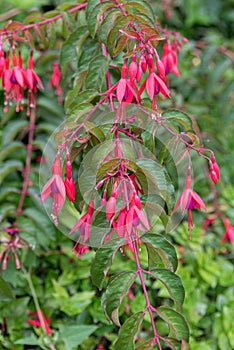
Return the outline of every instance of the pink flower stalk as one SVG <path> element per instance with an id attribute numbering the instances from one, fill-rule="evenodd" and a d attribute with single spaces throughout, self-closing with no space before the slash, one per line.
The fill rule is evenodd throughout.
<path id="1" fill-rule="evenodd" d="M 231 224 L 229 220 L 226 218 L 223 219 L 223 223 L 225 226 L 225 232 L 221 240 L 221 244 L 223 244 L 227 241 L 230 241 L 231 244 L 234 245 L 234 228 Z"/>
<path id="2" fill-rule="evenodd" d="M 162 57 L 162 63 L 164 64 L 165 70 L 166 75 L 170 73 L 171 72 L 178 77 L 180 74 L 177 65 L 177 56 L 175 47 L 172 47 L 169 41 L 168 41 L 164 44 L 163 48 Z"/>
<path id="3" fill-rule="evenodd" d="M 191 185 L 192 179 L 191 181 L 191 177 L 188 173 L 186 180 L 186 187 L 185 189 L 179 197 L 175 205 L 175 207 L 172 213 L 173 214 L 175 213 L 179 206 L 180 206 L 182 214 L 184 215 L 185 208 L 188 212 L 188 236 L 189 240 L 191 238 L 190 233 L 192 227 L 193 229 L 192 212 L 193 209 L 197 209 L 201 210 L 202 207 L 205 210 L 207 210 L 205 204 L 197 193 L 191 189 Z"/>
<path id="4" fill-rule="evenodd" d="M 71 230 L 69 234 L 75 233 L 74 232 L 78 229 L 80 229 L 80 236 L 83 236 L 83 240 L 84 244 L 89 239 L 90 235 L 90 227 L 92 216 L 94 205 L 94 200 L 92 199 L 89 204 L 87 210 L 87 211 L 76 223 Z"/>
<path id="5" fill-rule="evenodd" d="M 52 75 L 49 82 L 48 87 L 51 89 L 53 86 L 55 89 L 56 94 L 58 97 L 58 103 L 61 104 L 62 104 L 62 97 L 63 93 L 62 89 L 60 85 L 61 74 L 60 70 L 59 65 L 58 63 L 54 63 L 53 66 L 53 70 Z"/>
<path id="6" fill-rule="evenodd" d="M 64 204 L 66 196 L 66 189 L 64 183 L 62 179 L 62 173 L 61 158 L 59 154 L 57 154 L 51 168 L 51 171 L 53 175 L 47 182 L 44 186 L 41 195 L 41 203 L 43 203 L 49 196 L 53 198 L 52 211 L 52 217 L 56 226 L 58 225 L 58 213 L 62 208 Z"/>
<path id="7" fill-rule="evenodd" d="M 35 312 L 37 313 L 31 312 L 29 312 L 29 315 L 35 315 L 35 319 L 33 320 L 30 319 L 26 320 L 27 323 L 35 327 L 42 328 L 43 328 L 47 335 L 50 336 L 51 336 L 52 332 L 49 326 L 49 324 L 51 320 L 50 318 L 46 319 L 44 314 L 42 310 L 39 310 Z M 43 322 L 40 321 L 42 320 Z"/>

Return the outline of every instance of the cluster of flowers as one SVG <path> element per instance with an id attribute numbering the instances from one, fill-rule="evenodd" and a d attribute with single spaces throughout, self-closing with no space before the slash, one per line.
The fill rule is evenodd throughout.
<path id="1" fill-rule="evenodd" d="M 118 82 L 105 92 L 106 97 L 109 97 L 116 90 L 116 98 L 120 104 L 124 103 L 128 104 L 133 103 L 139 103 L 142 94 L 145 89 L 152 103 L 152 109 L 155 109 L 155 97 L 160 93 L 166 98 L 170 98 L 168 74 L 172 73 L 177 76 L 180 75 L 177 64 L 177 54 L 179 53 L 181 45 L 181 41 L 176 40 L 171 43 L 169 39 L 163 44 L 162 58 L 161 60 L 155 48 L 150 46 L 146 47 L 143 44 L 139 46 L 140 50 L 139 52 L 135 50 L 132 55 L 130 64 L 128 67 L 128 59 L 125 59 L 122 67 L 121 78 Z M 148 73 L 142 84 L 141 82 L 142 78 L 144 73 Z M 139 53 L 138 64 L 137 61 L 137 54 Z M 187 40 L 182 37 L 183 42 Z M 137 84 L 141 84 L 140 87 L 138 88 Z"/>
<path id="2" fill-rule="evenodd" d="M 2 79 L 2 87 L 4 90 L 4 112 L 7 112 L 8 106 L 15 102 L 16 106 L 16 113 L 24 109 L 24 98 L 25 92 L 27 89 L 28 104 L 27 111 L 27 115 L 31 114 L 30 113 L 30 108 L 35 108 L 35 95 L 39 88 L 44 89 L 43 83 L 37 74 L 35 73 L 34 68 L 33 51 L 31 50 L 28 60 L 27 70 L 23 66 L 23 60 L 19 49 L 17 54 L 14 45 L 10 53 L 10 49 L 5 55 L 2 43 L 0 40 L 0 79 Z M 58 98 L 58 103 L 62 104 L 62 89 L 60 85 L 61 74 L 58 63 L 53 63 L 53 70 L 48 86 L 50 88 L 55 87 L 55 92 Z"/>
<path id="3" fill-rule="evenodd" d="M 35 94 L 39 87 L 43 90 L 44 88 L 41 80 L 34 70 L 33 50 L 31 51 L 29 56 L 27 70 L 23 66 L 23 62 L 20 50 L 18 50 L 18 56 L 14 46 L 12 48 L 12 52 L 8 51 L 5 56 L 2 44 L 0 41 L 0 78 L 2 78 L 2 86 L 4 90 L 4 112 L 8 111 L 8 105 L 12 103 L 12 102 L 16 103 L 16 111 L 18 112 L 24 109 L 24 96 L 25 90 L 28 90 L 28 102 L 27 115 L 31 114 L 30 113 L 30 108 L 35 108 Z"/>

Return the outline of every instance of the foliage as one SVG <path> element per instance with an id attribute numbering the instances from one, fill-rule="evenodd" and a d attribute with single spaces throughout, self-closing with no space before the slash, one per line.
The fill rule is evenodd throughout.
<path id="1" fill-rule="evenodd" d="M 46 90 L 37 92 L 35 121 L 33 125 L 33 108 L 29 118 L 24 109 L 16 114 L 14 103 L 3 113 L 5 91 L 1 90 L 1 166 L 0 215 L 2 248 L 16 236 L 17 257 L 11 250 L 0 278 L 1 307 L 0 312 L 1 331 L 0 338 L 4 349 L 103 349 L 154 349 L 157 343 L 158 348 L 187 349 L 189 341 L 191 350 L 201 349 L 214 350 L 234 348 L 233 309 L 233 245 L 229 242 L 221 243 L 227 218 L 234 224 L 233 205 L 233 168 L 229 166 L 233 145 L 233 59 L 231 38 L 233 33 L 231 1 L 216 0 L 211 9 L 208 1 L 161 1 L 149 3 L 145 1 L 125 1 L 121 6 L 118 2 L 89 0 L 87 6 L 84 1 L 63 3 L 57 0 L 52 6 L 43 1 L 14 3 L 14 22 L 5 22 L 11 18 L 10 3 L 4 4 L 5 16 L 2 23 L 2 31 L 20 30 L 13 37 L 20 47 L 24 66 L 29 56 L 29 46 L 34 49 L 35 69 Z M 116 114 L 105 106 L 112 97 L 106 94 L 109 78 L 113 84 L 118 83 L 124 58 L 131 59 L 135 49 L 133 44 L 137 38 L 132 23 L 142 31 L 144 37 L 152 37 L 151 45 L 161 53 L 165 32 L 155 27 L 155 13 L 160 21 L 160 29 L 168 26 L 190 40 L 180 49 L 179 64 L 180 77 L 170 77 L 170 93 L 173 98 L 160 100 L 162 122 L 150 94 L 144 91 L 141 97 L 144 111 L 138 109 L 133 101 L 126 114 L 137 116 L 137 124 L 132 123 L 128 131 L 144 145 L 144 156 L 139 157 L 136 150 L 132 151 L 127 134 L 121 135 L 119 149 L 126 160 L 127 172 L 135 175 L 137 184 L 144 193 L 138 192 L 146 216 L 152 218 L 150 231 L 143 216 L 139 214 L 144 229 L 134 242 L 117 236 L 103 243 L 107 230 L 105 211 L 101 212 L 98 200 L 103 194 L 101 185 L 98 189 L 99 198 L 95 198 L 96 213 L 94 222 L 95 230 L 90 232 L 91 246 L 96 247 L 79 256 L 78 248 L 66 235 L 86 212 L 93 198 L 92 187 L 101 184 L 108 172 L 112 174 L 119 169 L 121 155 L 110 157 L 115 150 L 112 133 L 106 134 Z M 202 214 L 195 215 L 195 227 L 188 242 L 186 225 L 182 223 L 169 234 L 177 189 L 182 192 L 187 169 L 184 153 L 186 146 L 200 155 L 203 146 L 213 150 L 221 169 L 221 180 L 216 190 L 211 181 L 208 187 L 205 177 L 210 172 L 206 162 L 192 155 L 194 188 L 207 203 L 209 221 L 204 221 L 201 229 Z M 48 178 L 48 168 L 53 162 L 55 154 L 50 136 L 56 130 L 54 137 L 57 144 L 61 146 L 82 123 L 76 140 L 70 144 L 70 159 L 77 188 L 75 203 L 67 198 L 60 214 L 57 228 L 48 216 L 49 206 L 44 209 L 40 202 L 40 191 Z M 54 86 L 57 96 L 47 88 L 54 63 L 59 64 L 62 76 L 59 86 Z M 28 320 L 35 318 L 32 313 L 42 309 L 53 335 L 48 334 L 42 318 L 37 316 L 40 327 L 33 327 Z M 26 183 L 27 190 L 20 205 L 30 149 L 28 145 L 32 128 L 33 134 L 30 171 Z M 185 136 L 185 145 L 181 149 L 176 134 Z M 113 182 L 107 186 L 107 198 L 112 198 Z M 99 106 L 89 120 L 85 118 L 92 112 L 93 106 Z M 20 31 L 24 25 L 32 25 L 32 29 Z M 112 104 L 116 110 L 122 102 L 118 100 Z M 44 20 L 49 22 L 41 26 L 34 24 Z M 60 106 L 61 96 L 62 89 L 65 103 Z M 158 162 L 152 161 L 152 154 L 157 156 Z M 166 136 L 167 129 L 172 130 L 171 136 Z M 153 120 L 148 121 L 154 107 Z M 67 170 L 66 159 L 61 165 Z M 206 156 L 211 160 L 212 153 L 207 152 Z M 148 76 L 143 74 L 141 84 Z M 153 331 L 154 321 L 158 331 Z M 160 132 L 162 124 L 167 128 Z M 70 10 L 81 6 L 76 12 Z"/>

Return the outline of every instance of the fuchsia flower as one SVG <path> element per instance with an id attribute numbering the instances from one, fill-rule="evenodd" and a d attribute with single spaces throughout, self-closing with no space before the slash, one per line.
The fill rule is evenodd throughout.
<path id="1" fill-rule="evenodd" d="M 94 206 L 94 202 L 95 201 L 91 200 L 88 206 L 87 211 L 77 222 L 73 227 L 70 232 L 70 234 L 74 233 L 77 229 L 80 229 L 80 236 L 83 236 L 83 240 L 84 244 L 89 239 L 90 235 L 90 227 L 92 216 Z"/>
<path id="2" fill-rule="evenodd" d="M 44 314 L 42 310 L 39 310 L 35 313 L 29 310 L 29 315 L 35 316 L 35 319 L 33 320 L 30 319 L 26 320 L 27 323 L 35 327 L 42 328 L 43 328 L 47 335 L 50 336 L 51 336 L 52 332 L 49 326 L 49 324 L 51 320 L 50 318 L 46 319 Z M 43 322 L 40 321 L 42 320 Z"/>
<path id="3" fill-rule="evenodd" d="M 86 246 L 79 243 L 79 242 L 78 240 L 72 250 L 74 252 L 75 252 L 77 257 L 80 257 L 85 253 L 89 251 L 89 247 Z"/>
<path id="4" fill-rule="evenodd" d="M 53 86 L 55 89 L 56 94 L 58 97 L 58 103 L 61 104 L 62 104 L 62 97 L 63 93 L 62 89 L 60 85 L 61 74 L 60 70 L 59 65 L 58 63 L 54 63 L 53 66 L 53 70 L 52 75 L 49 82 L 48 87 L 51 89 Z"/>
<path id="5" fill-rule="evenodd" d="M 210 165 L 210 177 L 215 184 L 217 184 L 220 178 L 220 172 L 217 162 L 216 164 L 216 160 L 214 156 L 215 155 L 212 155 Z"/>
<path id="6" fill-rule="evenodd" d="M 179 197 L 175 205 L 175 207 L 172 213 L 173 214 L 175 213 L 179 206 L 180 206 L 182 214 L 184 215 L 185 209 L 188 211 L 188 236 L 189 240 L 191 238 L 190 233 L 191 229 L 193 226 L 192 215 L 192 211 L 193 209 L 197 209 L 201 210 L 202 207 L 205 210 L 207 210 L 205 204 L 197 193 L 191 189 L 191 184 L 192 180 L 190 174 L 189 176 L 189 172 L 186 179 L 186 187 L 185 189 Z"/>
<path id="7" fill-rule="evenodd" d="M 223 223 L 225 226 L 225 232 L 221 240 L 221 244 L 223 244 L 227 241 L 230 241 L 233 246 L 234 244 L 234 228 L 231 224 L 229 220 L 226 218 L 223 219 Z"/>
<path id="8" fill-rule="evenodd" d="M 66 158 L 66 177 L 64 181 L 65 188 L 66 190 L 66 194 L 68 198 L 71 202 L 74 202 L 75 200 L 76 194 L 76 190 L 74 181 L 72 178 L 72 166 L 70 161 L 70 157 L 69 153 L 67 153 Z"/>
<path id="9" fill-rule="evenodd" d="M 146 87 L 146 90 L 153 104 L 153 109 L 154 107 L 154 96 L 159 94 L 160 93 L 165 97 L 170 97 L 170 94 L 168 89 L 165 83 L 161 77 L 154 72 L 154 63 L 153 58 L 151 53 L 149 53 L 147 62 L 148 64 L 149 74 L 141 86 L 139 91 L 138 96 L 141 96 Z M 158 60 L 159 73 L 162 77 L 162 74 L 163 70 Z"/>
<path id="10" fill-rule="evenodd" d="M 0 78 L 3 76 L 5 65 L 4 50 L 3 49 L 1 39 L 0 42 Z"/>
<path id="11" fill-rule="evenodd" d="M 134 90 L 139 91 L 138 90 L 133 80 L 127 78 L 128 71 L 128 67 L 127 60 L 125 60 L 122 67 L 121 78 L 118 82 L 107 91 L 105 93 L 106 97 L 109 97 L 111 93 L 115 90 L 116 90 L 116 96 L 119 103 L 125 102 L 128 103 L 132 103 L 135 97 L 136 102 L 138 103 L 139 102 L 136 91 Z M 132 69 L 131 76 L 132 76 L 136 75 L 135 74 Z"/>
<path id="12" fill-rule="evenodd" d="M 25 242 L 21 239 L 19 235 L 18 236 L 19 229 L 15 227 L 3 227 L 3 229 L 10 237 L 11 238 L 7 237 L 5 240 L 5 237 L 2 237 L 2 244 L 3 248 L 0 253 L 0 262 L 2 262 L 2 270 L 6 270 L 7 266 L 7 262 L 9 258 L 9 254 L 11 251 L 15 259 L 15 264 L 17 269 L 20 269 L 21 266 L 19 258 L 17 252 L 18 249 L 23 248 L 27 246 Z"/>
<path id="13" fill-rule="evenodd" d="M 177 58 L 176 47 L 171 45 L 169 41 L 168 41 L 164 44 L 163 48 L 162 57 L 162 63 L 164 64 L 165 70 L 166 75 L 170 73 L 171 72 L 178 77 L 180 74 L 177 65 Z"/>
<path id="14" fill-rule="evenodd" d="M 62 179 L 62 172 L 61 159 L 60 154 L 57 154 L 51 168 L 51 171 L 53 175 L 47 182 L 44 186 L 41 195 L 41 203 L 43 203 L 49 196 L 53 198 L 52 211 L 52 215 L 54 222 L 57 227 L 58 223 L 58 213 L 62 208 L 64 204 L 66 196 L 66 191 L 64 183 Z"/>

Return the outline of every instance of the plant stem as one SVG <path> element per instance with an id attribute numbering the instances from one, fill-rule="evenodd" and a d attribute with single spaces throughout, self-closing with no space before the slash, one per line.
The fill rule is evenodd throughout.
<path id="1" fill-rule="evenodd" d="M 63 17 L 63 15 L 62 13 L 58 15 L 51 18 L 49 18 L 43 21 L 27 25 L 24 26 L 20 28 L 10 32 L 6 30 L 1 33 L 1 36 L 6 35 L 10 35 L 15 34 L 19 32 L 31 29 L 37 26 L 42 26 L 57 20 Z M 77 6 L 67 11 L 70 13 L 70 14 L 80 10 L 86 7 L 87 5 L 87 3 L 83 3 L 85 4 L 80 4 Z"/>
<path id="2" fill-rule="evenodd" d="M 37 311 L 37 315 L 39 319 L 44 333 L 46 334 L 46 329 L 45 325 L 44 320 L 41 314 L 41 311 L 39 303 L 35 289 L 32 281 L 30 272 L 27 272 L 25 268 L 22 265 L 22 269 L 24 273 L 24 274 L 29 286 L 34 303 L 35 307 Z"/>
<path id="3" fill-rule="evenodd" d="M 31 163 L 32 151 L 32 144 L 34 137 L 34 133 L 36 117 L 36 108 L 32 108 L 31 111 L 30 115 L 29 128 L 28 138 L 27 151 L 26 162 L 24 172 L 24 178 L 23 185 L 21 193 L 21 195 L 19 203 L 17 210 L 17 217 L 19 217 L 22 211 L 23 204 L 27 193 L 27 191 L 29 176 Z"/>
<path id="4" fill-rule="evenodd" d="M 158 346 L 158 350 L 162 350 L 161 343 L 160 345 L 159 339 L 159 335 L 157 332 L 156 328 L 152 311 L 152 307 L 150 303 L 149 297 L 147 291 L 143 276 L 143 270 L 141 267 L 138 253 L 138 249 L 136 243 L 136 241 L 133 241 L 132 244 L 134 250 L 135 260 L 136 258 L 137 272 L 138 273 L 141 283 L 142 287 L 146 302 L 146 307 L 150 317 L 153 330 L 154 334 L 154 339 Z"/>

